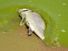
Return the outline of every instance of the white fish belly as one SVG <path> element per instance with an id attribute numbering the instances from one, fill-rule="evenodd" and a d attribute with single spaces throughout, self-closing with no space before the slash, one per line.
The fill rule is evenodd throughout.
<path id="1" fill-rule="evenodd" d="M 43 40 L 45 37 L 44 36 L 44 32 L 45 26 L 44 22 L 39 16 L 31 14 L 27 14 L 27 18 L 25 19 L 29 22 L 29 26 L 32 30 L 33 31 Z"/>

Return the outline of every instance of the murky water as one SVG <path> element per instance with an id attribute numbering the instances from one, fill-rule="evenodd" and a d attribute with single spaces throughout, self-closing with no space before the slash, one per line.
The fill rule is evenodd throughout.
<path id="1" fill-rule="evenodd" d="M 11 0 L 7 1 L 9 0 L 6 1 L 2 0 L 0 2 L 0 32 L 6 33 L 5 32 L 15 31 L 19 26 L 20 19 L 19 18 L 17 13 L 17 9 L 26 7 L 27 8 L 32 9 L 34 11 L 38 12 L 42 17 L 46 23 L 45 23 L 47 27 L 46 28 L 45 33 L 44 33 L 46 38 L 45 39 L 44 41 L 43 39 L 44 44 L 45 44 L 51 47 L 54 46 L 55 47 L 59 46 L 57 47 L 62 46 L 68 46 L 68 39 L 67 41 L 68 31 L 67 33 L 68 29 L 67 26 L 68 28 L 68 22 L 67 24 L 68 20 L 67 15 L 68 17 L 67 13 L 68 13 L 67 11 L 68 7 L 67 8 L 68 4 L 67 6 L 67 0 L 61 1 L 63 0 L 55 0 L 57 1 L 52 0 L 51 3 L 49 0 L 45 0 L 45 2 L 40 0 L 41 1 L 36 0 L 38 1 L 34 0 L 30 1 L 31 0 L 26 1 L 28 0 L 15 0 L 9 1 Z"/>

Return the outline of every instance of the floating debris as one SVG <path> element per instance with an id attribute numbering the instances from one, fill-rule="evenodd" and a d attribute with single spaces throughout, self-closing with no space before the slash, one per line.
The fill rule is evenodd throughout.
<path id="1" fill-rule="evenodd" d="M 61 4 L 64 6 L 68 5 L 64 2 L 64 3 Z"/>
<path id="2" fill-rule="evenodd" d="M 61 15 L 62 14 L 58 14 L 59 18 Z"/>
<path id="3" fill-rule="evenodd" d="M 33 1 L 31 0 L 27 1 L 30 3 Z"/>
<path id="4" fill-rule="evenodd" d="M 62 32 L 66 32 L 63 28 L 61 31 Z"/>
<path id="5" fill-rule="evenodd" d="M 59 40 L 59 39 L 60 38 L 56 37 L 51 41 L 52 45 L 53 48 L 60 47 L 61 46 Z"/>

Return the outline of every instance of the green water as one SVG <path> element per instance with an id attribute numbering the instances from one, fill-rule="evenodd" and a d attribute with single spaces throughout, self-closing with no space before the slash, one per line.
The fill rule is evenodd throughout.
<path id="1" fill-rule="evenodd" d="M 68 47 L 68 38 L 67 40 L 68 36 L 68 1 L 66 0 L 0 0 L 0 32 L 3 31 L 7 31 L 14 30 L 19 26 L 20 18 L 19 20 L 16 10 L 17 12 L 17 9 L 26 7 L 31 9 L 39 13 L 46 22 L 47 27 L 45 33 L 44 33 L 46 38 L 44 38 L 46 39 L 42 41 L 49 46 L 61 46 Z"/>

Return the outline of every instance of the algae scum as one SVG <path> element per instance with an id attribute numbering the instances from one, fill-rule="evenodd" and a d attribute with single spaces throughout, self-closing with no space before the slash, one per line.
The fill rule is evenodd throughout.
<path id="1" fill-rule="evenodd" d="M 20 20 L 16 11 L 18 10 L 16 9 L 27 7 L 25 8 L 29 8 L 33 10 L 34 11 L 38 12 L 42 17 L 46 23 L 46 27 L 47 26 L 44 35 L 45 33 L 45 40 L 43 40 L 44 43 L 49 46 L 52 47 L 52 46 L 57 47 L 63 46 L 68 47 L 68 39 L 67 41 L 68 35 L 68 9 L 67 11 L 68 7 L 68 1 L 66 0 L 50 0 L 52 1 L 48 0 L 42 0 L 44 1 L 40 0 L 41 1 L 37 0 L 27 0 L 29 1 L 25 0 L 8 0 L 10 1 L 6 0 L 7 1 L 3 0 L 0 0 L 0 32 L 7 32 L 11 31 L 16 30 L 19 25 Z"/>

